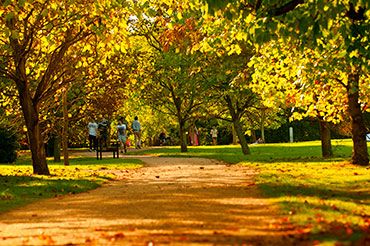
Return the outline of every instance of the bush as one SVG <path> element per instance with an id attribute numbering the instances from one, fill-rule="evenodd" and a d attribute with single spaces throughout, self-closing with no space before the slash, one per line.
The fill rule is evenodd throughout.
<path id="1" fill-rule="evenodd" d="M 267 143 L 289 142 L 289 127 L 293 127 L 293 134 L 294 142 L 308 141 L 319 140 L 321 139 L 320 134 L 320 129 L 319 122 L 316 120 L 304 119 L 306 120 L 289 122 L 282 124 L 280 128 L 276 129 L 265 129 L 265 139 Z M 343 131 L 337 130 L 344 127 L 340 125 L 331 125 L 331 139 L 349 138 Z M 257 130 L 256 132 L 257 138 L 261 136 L 261 132 Z"/>
<path id="2" fill-rule="evenodd" d="M 17 135 L 15 131 L 5 125 L 1 124 L 0 127 L 0 163 L 11 163 L 15 161 L 17 157 L 17 152 L 15 152 L 19 149 L 19 145 Z"/>

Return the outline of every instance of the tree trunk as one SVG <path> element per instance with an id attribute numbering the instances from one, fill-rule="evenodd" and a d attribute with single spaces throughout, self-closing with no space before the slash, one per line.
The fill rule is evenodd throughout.
<path id="1" fill-rule="evenodd" d="M 246 155 L 250 154 L 250 150 L 247 143 L 246 139 L 243 132 L 240 120 L 240 117 L 238 117 L 238 113 L 235 109 L 231 99 L 227 94 L 224 98 L 225 102 L 226 101 L 230 114 L 231 115 L 234 127 L 239 139 L 243 154 Z"/>
<path id="2" fill-rule="evenodd" d="M 256 132 L 256 131 L 252 129 L 251 132 L 251 136 L 253 144 L 254 143 L 257 141 Z"/>
<path id="3" fill-rule="evenodd" d="M 348 86 L 347 91 L 348 101 L 349 105 L 348 110 L 351 120 L 352 130 L 351 128 L 353 144 L 352 161 L 353 164 L 362 165 L 369 165 L 369 158 L 366 139 L 366 128 L 363 116 L 361 109 L 361 106 L 359 102 L 359 73 L 349 75 L 349 83 L 353 86 Z"/>
<path id="4" fill-rule="evenodd" d="M 237 145 L 238 144 L 238 140 L 237 133 L 236 133 L 234 125 L 232 125 L 232 133 L 233 141 L 233 145 Z"/>
<path id="5" fill-rule="evenodd" d="M 185 128 L 185 122 L 184 122 L 181 120 L 179 120 L 179 128 L 180 128 L 179 130 L 180 138 L 181 152 L 186 152 L 188 151 L 187 146 L 187 140 L 186 140 L 187 138 Z"/>
<path id="6" fill-rule="evenodd" d="M 64 164 L 65 166 L 69 166 L 68 144 L 68 114 L 67 101 L 68 89 L 67 87 L 63 93 L 63 121 L 62 140 L 63 152 L 64 160 Z"/>
<path id="7" fill-rule="evenodd" d="M 26 86 L 22 81 L 17 83 L 20 101 L 27 129 L 28 139 L 32 157 L 33 173 L 41 175 L 50 175 L 46 159 L 46 155 L 43 138 L 41 132 L 39 121 L 38 108 L 37 103 L 34 103 L 30 95 Z"/>
<path id="8" fill-rule="evenodd" d="M 329 125 L 326 121 L 320 120 L 319 119 L 320 129 L 321 143 L 322 155 L 324 158 L 328 158 L 333 156 L 333 154 L 331 142 L 331 134 L 330 130 Z"/>
<path id="9" fill-rule="evenodd" d="M 248 146 L 247 141 L 244 135 L 241 124 L 239 119 L 235 119 L 237 120 L 233 120 L 234 127 L 238 136 L 242 150 L 243 154 L 246 155 L 250 154 L 250 150 Z"/>
<path id="10" fill-rule="evenodd" d="M 262 109 L 261 120 L 260 124 L 261 138 L 264 144 L 265 142 L 265 134 L 264 130 L 265 130 L 264 126 L 265 120 L 265 110 L 267 109 L 263 108 Z"/>
<path id="11" fill-rule="evenodd" d="M 61 158 L 60 143 L 60 139 L 59 135 L 55 135 L 53 150 L 54 162 L 61 162 Z"/>

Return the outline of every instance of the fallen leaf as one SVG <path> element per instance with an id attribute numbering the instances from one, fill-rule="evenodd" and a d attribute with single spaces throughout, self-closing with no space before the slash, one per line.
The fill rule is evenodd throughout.
<path id="1" fill-rule="evenodd" d="M 230 227 L 225 228 L 226 230 L 233 231 L 238 231 L 241 229 L 237 227 L 230 226 Z"/>
<path id="2" fill-rule="evenodd" d="M 187 241 L 189 239 L 185 236 L 182 236 L 178 239 L 181 241 Z"/>
<path id="3" fill-rule="evenodd" d="M 120 232 L 115 234 L 112 236 L 115 238 L 121 238 L 125 237 L 124 233 Z"/>

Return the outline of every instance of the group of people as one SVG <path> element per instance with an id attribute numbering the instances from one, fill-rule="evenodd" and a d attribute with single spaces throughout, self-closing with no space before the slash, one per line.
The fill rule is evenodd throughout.
<path id="1" fill-rule="evenodd" d="M 108 136 L 110 132 L 110 122 L 104 118 L 101 122 L 97 123 L 92 119 L 88 124 L 89 142 L 89 151 L 96 151 L 98 147 L 98 142 L 107 147 Z M 124 118 L 120 117 L 116 128 L 117 134 L 117 139 L 119 143 L 120 153 L 127 152 L 127 148 L 130 146 L 130 142 L 127 137 L 128 133 L 128 124 Z M 136 115 L 131 125 L 132 132 L 134 136 L 135 146 L 136 149 L 141 149 L 141 125 L 138 119 Z M 195 125 L 192 125 L 189 131 L 189 139 L 191 145 L 199 145 L 199 133 Z M 217 140 L 218 132 L 215 126 L 209 131 L 212 138 L 212 144 L 217 146 Z M 160 145 L 166 145 L 166 141 L 170 138 L 163 132 L 159 135 Z"/>
<path id="2" fill-rule="evenodd" d="M 192 146 L 198 146 L 200 145 L 199 136 L 199 132 L 194 123 L 189 129 L 189 141 Z M 210 131 L 210 134 L 212 139 L 212 143 L 213 145 L 217 145 L 218 130 L 217 130 L 215 126 L 214 125 Z"/>
<path id="3" fill-rule="evenodd" d="M 98 146 L 98 140 L 106 147 L 109 133 L 110 126 L 110 122 L 104 118 L 101 122 L 97 123 L 93 120 L 88 123 L 89 139 L 89 151 L 96 151 Z M 121 153 L 127 152 L 127 147 L 129 147 L 130 143 L 127 137 L 128 129 L 128 124 L 123 117 L 119 117 L 117 128 L 117 139 L 119 143 Z M 137 116 L 135 116 L 134 120 L 131 125 L 132 131 L 134 135 L 135 147 L 140 150 L 141 146 L 141 125 L 139 121 Z"/>

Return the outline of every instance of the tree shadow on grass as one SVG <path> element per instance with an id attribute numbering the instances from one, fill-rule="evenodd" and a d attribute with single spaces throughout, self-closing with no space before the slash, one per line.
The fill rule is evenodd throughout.
<path id="1" fill-rule="evenodd" d="M 350 202 L 365 204 L 370 205 L 370 188 L 367 188 L 367 190 L 355 191 L 357 190 L 347 190 L 339 188 L 331 187 L 324 187 L 312 185 L 313 186 L 288 184 L 268 183 L 264 183 L 259 185 L 265 192 L 268 197 L 296 196 L 305 196 L 316 197 L 323 200 L 328 199 L 334 199 L 344 201 L 352 201 Z"/>
<path id="2" fill-rule="evenodd" d="M 76 179 L 74 180 L 62 178 L 58 179 L 52 179 L 48 177 L 41 177 L 8 175 L 4 176 L 0 175 L 0 213 L 38 200 L 57 196 L 67 194 L 76 194 L 88 190 L 97 188 L 99 185 L 95 182 L 82 179 Z"/>
<path id="3" fill-rule="evenodd" d="M 350 245 L 368 245 L 365 243 L 370 243 L 370 236 L 369 238 L 370 229 L 369 225 L 370 214 L 366 212 L 370 205 L 370 187 L 364 187 L 359 191 L 352 189 L 347 189 L 333 186 L 329 187 L 313 186 L 306 186 L 290 184 L 262 183 L 260 186 L 268 197 L 282 198 L 286 197 L 285 201 L 281 203 L 287 214 L 293 212 L 299 214 L 306 213 L 303 211 L 309 211 L 307 220 L 303 226 L 313 226 L 317 228 L 310 233 L 309 238 L 312 240 L 318 240 L 322 242 L 334 242 L 338 241 Z M 342 219 L 351 216 L 357 217 L 356 222 L 349 220 L 349 222 L 341 222 Z M 325 218 L 325 215 L 330 216 L 330 218 Z M 361 228 L 360 224 L 364 224 Z"/>

